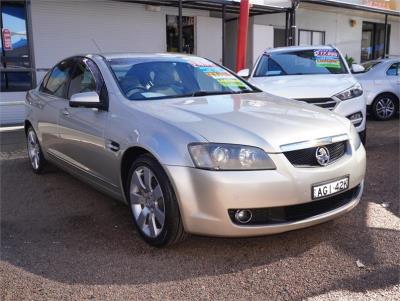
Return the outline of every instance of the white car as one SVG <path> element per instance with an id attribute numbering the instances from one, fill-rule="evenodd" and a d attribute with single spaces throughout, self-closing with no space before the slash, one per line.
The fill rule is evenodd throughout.
<path id="1" fill-rule="evenodd" d="M 376 60 L 364 63 L 365 72 L 357 74 L 355 74 L 356 79 L 360 82 L 364 90 L 368 111 L 378 120 L 389 120 L 399 111 L 400 87 L 400 58 L 390 58 L 388 59 L 384 59 Z"/>
<path id="2" fill-rule="evenodd" d="M 343 57 L 337 49 L 331 46 L 296 46 L 271 49 L 267 49 L 258 59 L 251 73 L 248 69 L 239 71 L 238 75 L 248 78 L 250 82 L 262 90 L 283 97 L 307 102 L 333 111 L 351 120 L 363 142 L 365 142 L 366 132 L 366 104 L 361 85 L 357 82 Z M 353 72 L 362 72 L 365 68 L 355 64 L 351 66 Z"/>

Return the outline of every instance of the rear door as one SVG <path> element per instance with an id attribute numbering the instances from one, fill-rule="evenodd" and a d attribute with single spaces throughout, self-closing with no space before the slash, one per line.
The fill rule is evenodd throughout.
<path id="1" fill-rule="evenodd" d="M 41 142 L 45 152 L 51 154 L 57 151 L 60 145 L 60 142 L 58 134 L 58 121 L 60 109 L 64 107 L 67 102 L 68 104 L 67 94 L 69 79 L 73 66 L 73 59 L 68 59 L 62 61 L 58 64 L 48 73 L 44 79 L 37 95 L 37 100 L 35 104 L 37 107 L 39 136 L 41 136 Z"/>
<path id="2" fill-rule="evenodd" d="M 108 157 L 111 151 L 107 146 L 110 144 L 105 141 L 104 134 L 104 130 L 107 125 L 108 119 L 108 111 L 95 108 L 75 107 L 70 107 L 67 101 L 59 113 L 59 126 L 60 140 L 62 144 L 61 154 L 66 161 L 81 171 L 83 175 L 88 177 L 89 180 L 94 181 L 106 188 L 113 189 L 117 188 L 117 183 L 114 183 L 115 175 L 112 175 L 110 171 L 115 169 L 109 167 L 109 162 Z M 72 73 L 68 93 L 68 100 L 73 95 L 79 93 L 96 91 L 108 103 L 108 96 L 105 84 L 98 67 L 91 59 L 85 58 L 77 58 L 75 67 Z"/>

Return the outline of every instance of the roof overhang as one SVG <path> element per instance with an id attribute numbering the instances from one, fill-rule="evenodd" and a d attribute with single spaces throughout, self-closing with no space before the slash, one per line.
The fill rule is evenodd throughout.
<path id="1" fill-rule="evenodd" d="M 225 8 L 225 12 L 232 14 L 239 14 L 240 10 L 240 1 L 230 0 L 203 0 L 199 1 L 189 0 L 182 0 L 182 4 L 183 8 L 195 9 L 212 11 L 221 12 L 223 5 Z M 272 5 L 256 4 L 252 3 L 250 10 L 250 15 L 258 15 L 267 14 L 282 13 L 287 11 L 289 9 L 287 7 L 273 6 Z M 158 6 L 178 7 L 180 0 L 115 0 L 115 1 L 135 3 L 147 5 Z"/>

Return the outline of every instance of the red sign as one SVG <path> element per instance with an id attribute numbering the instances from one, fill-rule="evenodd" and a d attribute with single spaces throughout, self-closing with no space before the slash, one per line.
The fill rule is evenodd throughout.
<path id="1" fill-rule="evenodd" d="M 4 51 L 12 51 L 13 49 L 11 39 L 11 31 L 8 29 L 4 28 L 2 31 L 3 41 L 3 47 Z"/>

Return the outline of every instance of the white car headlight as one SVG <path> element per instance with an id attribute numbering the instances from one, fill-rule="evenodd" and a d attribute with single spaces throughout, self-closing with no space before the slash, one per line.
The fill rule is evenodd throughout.
<path id="1" fill-rule="evenodd" d="M 352 123 L 350 126 L 351 127 L 350 132 L 350 138 L 353 145 L 356 151 L 360 146 L 361 144 L 362 143 L 358 133 Z"/>
<path id="2" fill-rule="evenodd" d="M 213 170 L 261 170 L 276 169 L 275 165 L 268 155 L 262 149 L 255 147 L 231 144 L 207 143 L 193 143 L 188 146 L 189 152 L 195 165 L 197 168 Z"/>
<path id="3" fill-rule="evenodd" d="M 363 94 L 363 90 L 361 85 L 358 83 L 356 83 L 356 84 L 349 88 L 335 95 L 335 97 L 336 97 L 343 101 L 346 100 L 360 96 Z"/>

